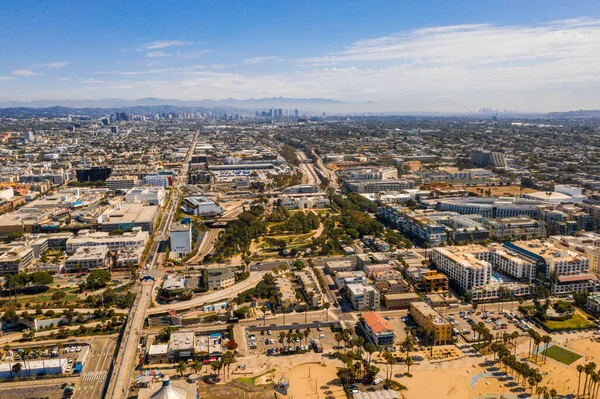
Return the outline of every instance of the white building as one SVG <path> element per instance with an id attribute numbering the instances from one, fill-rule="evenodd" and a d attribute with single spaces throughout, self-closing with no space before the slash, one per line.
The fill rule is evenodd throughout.
<path id="1" fill-rule="evenodd" d="M 66 243 L 66 252 L 73 252 L 80 247 L 107 246 L 110 250 L 114 252 L 123 247 L 134 248 L 144 248 L 149 238 L 149 233 L 141 230 L 141 228 L 137 227 L 131 232 L 126 232 L 121 235 L 115 235 L 111 236 L 108 232 L 90 232 L 90 230 L 80 230 L 76 237 L 69 238 Z"/>
<path id="2" fill-rule="evenodd" d="M 135 202 L 146 203 L 150 205 L 156 205 L 163 206 L 166 201 L 167 194 L 163 187 L 141 187 L 139 188 L 133 188 L 127 192 L 125 198 L 127 202 Z"/>
<path id="3" fill-rule="evenodd" d="M 177 257 L 184 257 L 192 251 L 192 229 L 190 224 L 182 224 L 178 223 L 171 226 L 170 237 L 170 249 L 172 256 Z"/>
<path id="4" fill-rule="evenodd" d="M 211 200 L 206 197 L 196 196 L 189 197 L 185 197 L 183 200 L 182 206 L 185 212 L 192 215 L 197 216 L 217 216 L 223 214 L 223 209 L 215 202 Z"/>
<path id="5" fill-rule="evenodd" d="M 346 284 L 346 292 L 349 300 L 355 310 L 374 310 L 379 308 L 380 302 L 380 294 L 378 290 L 372 286 L 360 284 Z"/>
<path id="6" fill-rule="evenodd" d="M 164 188 L 169 186 L 169 180 L 167 176 L 159 175 L 149 175 L 144 178 L 144 183 L 151 186 L 156 187 L 160 187 Z"/>
<path id="7" fill-rule="evenodd" d="M 81 247 L 77 248 L 74 254 L 67 258 L 65 265 L 65 269 L 69 272 L 75 272 L 94 269 L 107 269 L 110 265 L 110 252 L 107 246 L 103 246 Z"/>
<path id="8" fill-rule="evenodd" d="M 335 282 L 337 287 L 341 288 L 348 284 L 359 284 L 366 285 L 367 281 L 366 274 L 362 271 L 344 271 L 335 273 Z"/>
<path id="9" fill-rule="evenodd" d="M 126 191 L 132 189 L 137 184 L 138 180 L 136 176 L 110 176 L 106 181 L 106 186 L 109 190 L 116 191 Z"/>
<path id="10" fill-rule="evenodd" d="M 490 251 L 481 246 L 473 245 L 471 246 L 437 248 L 433 249 L 431 259 L 436 265 L 438 270 L 446 274 L 450 280 L 456 283 L 463 291 L 468 292 L 477 287 L 482 287 L 490 283 L 492 267 L 487 261 L 480 259 L 477 255 L 481 253 L 487 254 Z"/>
<path id="11" fill-rule="evenodd" d="M 0 378 L 7 378 L 16 377 L 16 373 L 12 372 L 12 367 L 15 363 L 19 363 L 22 365 L 22 369 L 19 374 L 19 376 L 35 376 L 39 374 L 64 374 L 69 364 L 67 358 L 58 359 L 57 357 L 52 359 L 18 361 L 6 362 L 0 363 Z"/>

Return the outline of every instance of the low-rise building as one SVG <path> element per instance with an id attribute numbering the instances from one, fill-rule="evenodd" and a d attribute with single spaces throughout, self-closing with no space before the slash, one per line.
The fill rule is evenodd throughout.
<path id="1" fill-rule="evenodd" d="M 73 254 L 66 259 L 65 268 L 68 272 L 76 272 L 97 269 L 108 269 L 110 265 L 110 260 L 111 258 L 109 248 L 105 246 L 78 247 Z"/>
<path id="2" fill-rule="evenodd" d="M 196 338 L 194 332 L 172 332 L 169 342 L 169 359 L 173 362 L 184 361 L 191 359 L 195 356 L 196 348 Z"/>
<path id="3" fill-rule="evenodd" d="M 597 295 L 591 295 L 587 297 L 586 308 L 595 313 L 598 314 L 600 313 L 600 295 L 595 294 Z"/>
<path id="4" fill-rule="evenodd" d="M 223 213 L 223 209 L 215 202 L 206 197 L 196 196 L 191 196 L 183 198 L 182 206 L 183 210 L 187 213 L 196 216 L 210 217 L 214 216 L 218 216 Z"/>
<path id="5" fill-rule="evenodd" d="M 394 347 L 395 337 L 394 330 L 381 314 L 377 312 L 368 312 L 362 315 L 361 325 L 368 341 L 381 350 L 383 348 L 387 349 Z"/>
<path id="6" fill-rule="evenodd" d="M 80 230 L 77 236 L 70 237 L 66 241 L 66 252 L 73 252 L 80 247 L 107 246 L 111 251 L 115 252 L 121 248 L 144 248 L 149 239 L 149 233 L 138 227 L 129 232 L 126 232 L 121 235 L 111 235 L 106 232 L 92 232 L 89 230 Z"/>
<path id="7" fill-rule="evenodd" d="M 337 288 L 343 288 L 345 285 L 357 283 L 365 285 L 367 281 L 366 274 L 362 271 L 347 271 L 339 272 L 335 273 L 334 277 Z"/>
<path id="8" fill-rule="evenodd" d="M 384 300 L 384 304 L 387 310 L 394 310 L 407 309 L 410 307 L 410 303 L 421 300 L 419 296 L 415 293 L 411 293 L 389 293 L 383 295 Z"/>
<path id="9" fill-rule="evenodd" d="M 125 196 L 125 200 L 129 202 L 138 202 L 147 204 L 151 205 L 164 206 L 167 198 L 167 194 L 166 190 L 162 187 L 137 187 L 131 189 L 127 192 Z"/>
<path id="10" fill-rule="evenodd" d="M 434 338 L 433 340 L 436 345 L 442 344 L 446 344 L 452 341 L 452 335 L 453 325 L 425 302 L 410 302 L 410 314 L 418 325 L 427 331 L 434 331 Z"/>
<path id="11" fill-rule="evenodd" d="M 235 284 L 235 275 L 231 267 L 225 267 L 221 268 L 207 269 L 208 279 L 208 290 L 217 290 L 226 288 L 231 286 Z"/>
<path id="12" fill-rule="evenodd" d="M 147 358 L 150 363 L 169 363 L 169 344 L 159 344 L 157 345 L 150 345 L 147 354 Z"/>
<path id="13" fill-rule="evenodd" d="M 300 284 L 301 287 L 308 304 L 313 307 L 319 307 L 322 303 L 322 294 L 315 278 L 310 269 L 306 269 L 299 271 L 295 272 L 296 278 Z"/>
<path id="14" fill-rule="evenodd" d="M 340 261 L 326 261 L 324 270 L 328 273 L 332 275 L 339 272 L 347 272 L 351 271 L 356 270 L 356 262 L 351 260 L 344 260 Z"/>
<path id="15" fill-rule="evenodd" d="M 159 211 L 159 206 L 145 205 L 135 202 L 122 202 L 108 208 L 97 218 L 97 222 L 103 232 L 111 232 L 115 230 L 127 230 L 139 227 L 144 231 L 151 233 L 153 232 L 156 224 Z"/>

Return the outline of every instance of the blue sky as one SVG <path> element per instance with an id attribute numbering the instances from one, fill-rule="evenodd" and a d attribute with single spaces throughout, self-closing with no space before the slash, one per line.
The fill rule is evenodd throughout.
<path id="1" fill-rule="evenodd" d="M 464 111 L 486 106 L 527 111 L 543 111 L 600 107 L 595 94 L 600 87 L 600 2 L 596 1 L 386 1 L 137 1 L 4 1 L 0 10 L 3 30 L 0 36 L 0 100 L 80 99 L 160 97 L 191 100 L 208 98 L 321 97 L 353 102 L 374 101 L 380 110 L 411 111 Z"/>

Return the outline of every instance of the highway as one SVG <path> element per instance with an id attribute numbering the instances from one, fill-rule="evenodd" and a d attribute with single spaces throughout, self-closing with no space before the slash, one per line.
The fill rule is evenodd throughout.
<path id="1" fill-rule="evenodd" d="M 256 286 L 266 272 L 254 272 L 246 279 L 230 287 L 221 290 L 215 291 L 202 295 L 196 295 L 191 300 L 172 304 L 160 305 L 147 310 L 149 315 L 164 312 L 168 309 L 179 310 L 184 310 L 200 306 L 206 303 L 211 303 L 235 297 L 239 293 Z"/>
<path id="2" fill-rule="evenodd" d="M 130 385 L 133 369 L 138 364 L 137 353 L 139 338 L 142 331 L 146 314 L 153 290 L 154 281 L 148 280 L 139 284 L 140 292 L 130 310 L 127 320 L 122 341 L 115 361 L 113 365 L 113 373 L 109 381 L 107 392 L 108 397 L 116 399 L 126 398 Z M 163 241 L 168 240 L 170 228 L 181 196 L 181 187 L 187 180 L 187 174 L 190 160 L 194 152 L 198 138 L 198 133 L 196 133 L 181 168 L 179 175 L 174 181 L 172 194 L 166 206 L 160 226 L 154 233 L 154 241 L 148 257 L 152 276 L 156 276 L 161 273 L 154 269 L 161 254 L 159 250 Z"/>

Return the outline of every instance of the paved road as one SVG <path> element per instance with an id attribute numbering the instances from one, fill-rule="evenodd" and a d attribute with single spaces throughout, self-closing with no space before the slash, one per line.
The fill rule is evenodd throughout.
<path id="1" fill-rule="evenodd" d="M 168 304 L 162 305 L 148 309 L 147 313 L 150 315 L 163 312 L 169 309 L 180 310 L 190 309 L 192 307 L 197 307 L 207 303 L 210 303 L 235 297 L 239 293 L 254 287 L 262 278 L 265 272 L 257 272 L 251 274 L 249 278 L 239 283 L 225 289 L 211 292 L 203 295 L 194 296 L 191 300 L 172 304 Z"/>
<path id="2" fill-rule="evenodd" d="M 107 390 L 107 397 L 118 399 L 127 397 L 134 368 L 138 363 L 137 352 L 139 336 L 142 331 L 148 305 L 152 296 L 154 281 L 150 280 L 140 284 L 142 289 L 129 313 L 123 336 L 123 341 L 119 349 Z M 174 218 L 181 194 L 181 186 L 186 183 L 190 159 L 194 152 L 198 138 L 198 133 L 196 133 L 181 168 L 180 172 L 173 185 L 173 192 L 165 208 L 165 212 L 159 228 L 154 234 L 155 241 L 149 254 L 150 264 L 150 269 L 154 269 L 159 258 L 160 241 L 168 240 L 171 225 Z"/>
<path id="3" fill-rule="evenodd" d="M 78 396 L 92 399 L 96 398 L 101 399 L 104 397 L 103 393 L 107 379 L 110 365 L 114 356 L 116 347 L 116 336 L 108 339 L 104 339 L 92 338 L 90 342 L 91 350 L 89 354 L 80 379 L 75 391 L 75 396 Z"/>

